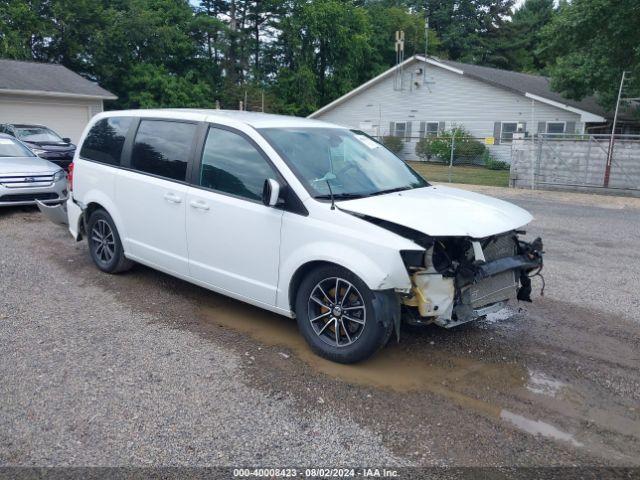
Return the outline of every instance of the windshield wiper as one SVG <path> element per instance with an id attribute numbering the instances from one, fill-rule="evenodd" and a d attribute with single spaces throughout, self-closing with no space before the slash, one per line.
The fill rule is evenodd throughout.
<path id="1" fill-rule="evenodd" d="M 409 186 L 406 186 L 402 187 L 398 187 L 390 189 L 374 192 L 368 195 L 369 196 L 374 196 L 391 193 L 408 190 L 412 189 L 413 188 Z"/>
<path id="2" fill-rule="evenodd" d="M 338 193 L 331 195 L 329 194 L 317 195 L 313 198 L 320 199 L 351 199 L 362 198 L 368 195 L 366 194 L 344 193 Z"/>

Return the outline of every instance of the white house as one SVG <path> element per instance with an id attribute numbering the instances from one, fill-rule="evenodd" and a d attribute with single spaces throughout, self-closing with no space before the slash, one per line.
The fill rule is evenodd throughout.
<path id="1" fill-rule="evenodd" d="M 509 161 L 512 140 L 514 132 L 524 132 L 528 135 L 538 133 L 583 133 L 591 125 L 601 124 L 606 121 L 606 114 L 592 97 L 579 102 L 565 99 L 550 89 L 548 78 L 420 56 L 415 56 L 390 69 L 313 113 L 310 117 L 362 130 L 374 136 L 394 135 L 405 138 L 404 159 L 415 159 L 415 145 L 419 138 L 456 126 L 462 126 L 474 136 L 495 144 L 489 148 L 495 157 Z"/>
<path id="2" fill-rule="evenodd" d="M 0 123 L 27 124 L 42 124 L 51 128 L 62 136 L 71 138 L 73 142 L 77 142 L 84 128 L 92 116 L 103 111 L 103 101 L 117 99 L 115 95 L 59 64 L 40 63 L 0 59 Z"/>

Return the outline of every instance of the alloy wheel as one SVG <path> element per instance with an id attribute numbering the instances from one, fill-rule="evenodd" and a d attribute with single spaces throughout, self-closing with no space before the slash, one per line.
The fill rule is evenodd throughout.
<path id="1" fill-rule="evenodd" d="M 99 219 L 92 228 L 91 237 L 92 247 L 96 257 L 101 263 L 106 264 L 110 263 L 114 257 L 116 249 L 115 237 L 111 228 L 107 221 Z"/>
<path id="2" fill-rule="evenodd" d="M 360 336 L 365 328 L 366 320 L 366 309 L 363 297 L 354 285 L 345 279 L 337 277 L 331 277 L 318 282 L 311 292 L 308 302 L 308 318 L 315 333 L 322 341 L 332 346 L 341 348 L 353 344 Z"/>

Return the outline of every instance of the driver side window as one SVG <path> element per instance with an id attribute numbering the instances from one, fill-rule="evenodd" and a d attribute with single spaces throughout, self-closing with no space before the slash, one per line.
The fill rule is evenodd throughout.
<path id="1" fill-rule="evenodd" d="M 203 152 L 199 184 L 206 188 L 256 201 L 261 201 L 264 182 L 267 178 L 279 179 L 280 177 L 259 151 L 244 137 L 236 133 L 220 128 L 210 127 Z"/>

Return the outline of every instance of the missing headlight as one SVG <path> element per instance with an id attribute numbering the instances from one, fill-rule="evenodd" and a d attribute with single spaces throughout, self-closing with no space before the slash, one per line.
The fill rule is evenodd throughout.
<path id="1" fill-rule="evenodd" d="M 401 250 L 400 253 L 404 264 L 408 272 L 411 272 L 424 269 L 425 263 L 424 259 L 425 255 L 425 250 Z"/>

